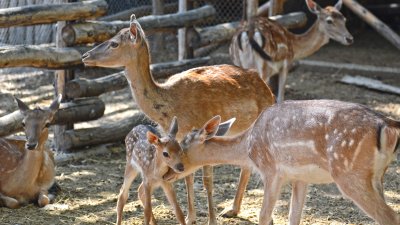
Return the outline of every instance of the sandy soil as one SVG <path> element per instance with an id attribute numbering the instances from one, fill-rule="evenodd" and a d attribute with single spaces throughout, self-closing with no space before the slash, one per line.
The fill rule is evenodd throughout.
<path id="1" fill-rule="evenodd" d="M 31 204 L 16 211 L 0 207 L 0 224 L 113 224 L 116 219 L 115 207 L 117 194 L 122 183 L 125 164 L 124 148 L 121 143 L 107 145 L 108 153 L 100 156 L 93 156 L 57 166 L 57 181 L 63 190 L 54 203 L 42 209 Z M 394 118 L 400 119 L 400 96 L 394 95 L 343 84 L 337 81 L 346 74 L 340 70 L 329 72 L 322 72 L 315 69 L 300 67 L 288 76 L 286 99 L 317 99 L 321 98 L 345 100 L 365 104 Z M 333 185 L 310 185 L 301 224 L 375 224 L 366 216 L 350 201 L 344 198 Z M 374 33 L 370 31 L 355 35 L 355 44 L 348 48 L 335 43 L 330 44 L 309 59 L 328 61 L 352 63 L 400 68 L 400 52 Z M 17 109 L 11 95 L 17 96 L 30 103 L 47 104 L 52 97 L 52 89 L 53 75 L 45 70 L 32 73 L 6 74 L 0 75 L 0 116 Z M 218 218 L 219 224 L 257 224 L 259 211 L 263 194 L 261 190 L 262 184 L 257 175 L 253 175 L 245 195 L 241 212 L 237 218 Z M 240 168 L 229 166 L 220 166 L 215 168 L 214 196 L 218 213 L 232 204 Z M 76 127 L 86 127 L 117 120 L 127 116 L 136 109 L 126 88 L 100 97 L 107 102 L 106 117 L 99 121 L 80 124 Z M 400 214 L 400 159 L 391 164 L 385 177 L 385 195 L 389 205 Z M 131 195 L 125 208 L 124 224 L 142 224 L 143 209 L 137 198 L 136 190 L 140 181 L 138 177 L 131 189 Z M 173 224 L 177 223 L 161 190 L 156 190 L 153 199 L 153 210 L 159 224 Z M 207 220 L 206 195 L 202 187 L 201 172 L 196 174 L 196 203 L 198 224 L 206 224 Z M 275 224 L 287 224 L 288 209 L 290 196 L 290 185 L 284 188 L 273 214 Z M 386 83 L 400 87 L 400 74 L 384 75 L 376 73 L 365 76 L 378 79 Z M 183 182 L 179 181 L 175 185 L 182 206 L 186 213 L 186 193 Z"/>

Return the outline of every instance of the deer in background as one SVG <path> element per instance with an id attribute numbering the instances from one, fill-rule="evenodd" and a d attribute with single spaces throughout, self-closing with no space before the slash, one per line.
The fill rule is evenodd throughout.
<path id="1" fill-rule="evenodd" d="M 61 94 L 57 99 L 52 102 L 49 108 L 40 108 L 30 109 L 27 105 L 17 98 L 16 99 L 19 109 L 23 116 L 23 125 L 26 137 L 26 141 L 4 138 L 0 138 L 0 204 L 9 208 L 18 208 L 28 203 L 33 202 L 37 203 L 39 207 L 43 207 L 50 203 L 55 197 L 47 192 L 54 183 L 55 171 L 55 165 L 53 153 L 45 144 L 48 138 L 48 128 L 56 111 L 58 110 L 61 99 Z"/>
<path id="2" fill-rule="evenodd" d="M 176 135 L 179 140 L 185 133 L 190 131 L 193 126 L 200 126 L 212 116 L 219 114 L 224 120 L 237 116 L 237 120 L 230 130 L 230 134 L 235 134 L 247 129 L 263 110 L 275 102 L 274 97 L 269 88 L 255 71 L 247 70 L 231 65 L 219 65 L 194 68 L 172 76 L 164 83 L 159 83 L 155 81 L 150 71 L 150 57 L 148 44 L 144 33 L 136 18 L 132 14 L 130 27 L 122 30 L 114 37 L 91 50 L 83 55 L 83 62 L 88 66 L 113 67 L 125 67 L 125 74 L 136 102 L 142 111 L 150 118 L 166 129 L 174 116 L 179 117 L 181 127 Z M 203 169 L 203 182 L 206 189 L 209 203 L 209 224 L 217 224 L 212 198 L 212 167 L 206 166 Z M 189 224 L 195 222 L 193 174 L 186 179 L 188 191 L 189 213 L 187 220 Z M 235 203 L 235 210 L 240 204 L 244 190 L 251 173 L 250 169 L 242 168 L 240 186 Z"/>
<path id="3" fill-rule="evenodd" d="M 183 164 L 178 161 L 181 153 L 178 143 L 175 138 L 178 130 L 178 126 L 176 117 L 174 117 L 170 126 L 169 131 L 165 138 L 161 138 L 156 128 L 149 125 L 138 125 L 127 135 L 125 140 L 126 146 L 126 164 L 124 177 L 124 181 L 119 193 L 117 205 L 117 224 L 121 225 L 123 210 L 129 195 L 129 188 L 139 172 L 142 178 L 142 182 L 138 189 L 138 197 L 144 206 L 144 224 L 156 224 L 155 218 L 152 212 L 151 201 L 151 195 L 154 189 L 161 185 L 169 202 L 173 208 L 177 219 L 180 224 L 186 224 L 184 216 L 176 198 L 176 194 L 171 183 L 163 179 L 163 176 L 171 169 L 180 173 L 184 170 Z M 229 130 L 231 123 L 220 123 L 218 130 L 219 137 Z"/>
<path id="4" fill-rule="evenodd" d="M 310 29 L 302 34 L 297 35 L 290 32 L 285 28 L 276 22 L 264 17 L 256 17 L 251 19 L 249 23 L 245 21 L 233 37 L 229 49 L 232 60 L 235 65 L 248 69 L 256 69 L 261 77 L 267 82 L 274 75 L 279 74 L 277 102 L 282 102 L 284 99 L 284 90 L 289 67 L 292 62 L 306 57 L 311 55 L 317 51 L 332 39 L 344 45 L 349 45 L 353 43 L 353 38 L 346 28 L 345 24 L 346 19 L 339 11 L 342 6 L 342 0 L 338 1 L 335 6 L 329 6 L 322 8 L 312 0 L 306 0 L 306 4 L 311 12 L 317 15 L 317 19 Z"/>
<path id="5" fill-rule="evenodd" d="M 201 129 L 190 132 L 180 143 L 183 153 L 178 161 L 183 164 L 185 171 L 178 174 L 173 170 L 164 176 L 167 181 L 189 173 L 203 165 L 230 164 L 242 166 L 250 166 L 259 173 L 264 185 L 264 197 L 260 214 L 259 224 L 269 224 L 274 206 L 279 196 L 282 185 L 289 181 L 292 185 L 292 192 L 289 215 L 289 224 L 296 225 L 300 223 L 302 210 L 306 197 L 308 184 L 335 183 L 343 195 L 350 199 L 370 217 L 382 225 L 400 225 L 400 216 L 384 202 L 383 177 L 390 163 L 394 158 L 400 135 L 400 122 L 385 117 L 362 105 L 331 100 L 311 100 L 307 101 L 287 101 L 267 108 L 249 129 L 238 135 L 229 137 L 214 137 L 221 119 L 217 116 L 208 121 Z"/>

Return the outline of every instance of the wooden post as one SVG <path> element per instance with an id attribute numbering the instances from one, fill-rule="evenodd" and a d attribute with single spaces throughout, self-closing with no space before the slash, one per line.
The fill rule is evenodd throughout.
<path id="1" fill-rule="evenodd" d="M 185 27 L 178 30 L 178 60 L 188 59 L 189 58 L 193 58 L 193 50 L 190 46 L 189 48 L 189 41 L 187 29 L 189 29 Z M 179 0 L 179 13 L 184 12 L 186 12 L 190 7 L 188 4 L 188 0 Z"/>
<path id="2" fill-rule="evenodd" d="M 58 70 L 55 74 L 55 97 L 62 93 L 62 102 L 66 101 L 65 89 L 65 85 L 67 81 L 72 80 L 74 77 L 73 71 L 69 70 Z M 54 128 L 54 138 L 55 148 L 57 152 L 66 150 L 65 146 L 65 142 L 64 135 L 65 131 L 69 129 L 73 129 L 73 124 L 69 124 L 65 125 L 56 125 Z M 65 25 L 66 27 L 66 22 L 64 21 L 57 22 L 56 41 L 56 47 L 59 48 L 67 47 L 65 42 L 63 41 L 62 34 L 62 30 Z M 76 0 L 62 0 L 68 3 Z"/>
<path id="3" fill-rule="evenodd" d="M 256 16 L 257 15 L 258 5 L 259 1 L 257 0 L 247 0 L 246 11 L 246 18 L 248 22 L 249 22 L 251 18 Z M 271 1 L 273 0 L 269 0 Z"/>
<path id="4" fill-rule="evenodd" d="M 400 50 L 400 37 L 384 23 L 376 17 L 374 15 L 361 5 L 355 0 L 343 0 L 344 4 L 351 10 L 367 23 L 371 26 L 379 33 L 383 36 L 396 47 Z"/>
<path id="5" fill-rule="evenodd" d="M 162 52 L 164 48 L 163 39 L 163 34 L 161 33 L 157 33 L 159 34 L 154 34 L 154 36 L 152 42 L 152 51 L 158 52 Z M 164 12 L 164 0 L 152 0 L 152 14 L 155 15 L 162 15 Z"/>
<path id="6" fill-rule="evenodd" d="M 267 16 L 271 16 L 283 14 L 283 6 L 286 0 L 270 0 L 271 3 L 269 9 L 269 15 Z"/>

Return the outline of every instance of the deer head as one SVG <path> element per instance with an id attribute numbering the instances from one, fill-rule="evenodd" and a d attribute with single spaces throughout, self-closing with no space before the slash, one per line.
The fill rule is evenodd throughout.
<path id="1" fill-rule="evenodd" d="M 85 65 L 90 66 L 95 66 L 111 68 L 124 67 L 128 61 L 132 58 L 138 58 L 137 49 L 144 45 L 146 41 L 145 35 L 143 31 L 134 14 L 131 15 L 130 27 L 122 29 L 119 33 L 112 38 L 104 42 L 91 50 L 87 52 L 82 56 L 82 60 Z"/>
<path id="2" fill-rule="evenodd" d="M 181 161 L 181 157 L 180 157 L 183 152 L 177 140 L 176 139 L 176 135 L 178 131 L 178 126 L 177 119 L 178 118 L 174 117 L 170 125 L 169 131 L 167 136 L 160 138 L 156 135 L 149 131 L 147 133 L 147 137 L 149 142 L 155 146 L 157 150 L 157 154 L 162 155 L 163 161 L 171 168 L 177 173 L 180 173 L 184 171 L 184 167 Z"/>
<path id="3" fill-rule="evenodd" d="M 38 107 L 34 109 L 30 109 L 26 104 L 19 99 L 15 98 L 17 102 L 19 110 L 23 116 L 22 126 L 24 127 L 24 131 L 26 136 L 26 140 L 27 140 L 25 145 L 26 149 L 31 150 L 35 150 L 38 146 L 39 140 L 42 134 L 48 129 L 56 111 L 58 110 L 62 97 L 60 94 L 58 98 L 53 101 L 49 107 L 43 108 Z"/>
<path id="4" fill-rule="evenodd" d="M 340 43 L 345 45 L 349 45 L 353 43 L 353 38 L 347 29 L 345 25 L 347 19 L 341 14 L 339 10 L 341 9 L 342 5 L 342 0 L 340 0 L 333 6 L 328 6 L 324 8 L 320 7 L 317 3 L 312 0 L 306 0 L 307 6 L 311 12 L 317 15 L 320 23 L 320 29 L 330 38 Z"/>

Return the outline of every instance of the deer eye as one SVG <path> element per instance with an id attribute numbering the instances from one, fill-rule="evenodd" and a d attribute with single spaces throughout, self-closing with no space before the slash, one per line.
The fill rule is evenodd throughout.
<path id="1" fill-rule="evenodd" d="M 169 158 L 169 156 L 168 152 L 163 152 L 163 156 L 167 158 Z"/>
<path id="2" fill-rule="evenodd" d="M 45 126 L 47 129 L 50 125 L 50 123 L 48 122 L 46 122 Z"/>
<path id="3" fill-rule="evenodd" d="M 111 48 L 116 48 L 120 45 L 116 42 L 111 42 L 110 44 Z"/>
<path id="4" fill-rule="evenodd" d="M 333 20 L 332 19 L 328 19 L 326 20 L 327 24 L 332 25 L 333 24 Z"/>
<path id="5" fill-rule="evenodd" d="M 25 126 L 25 122 L 22 122 L 21 124 L 24 128 Z"/>

